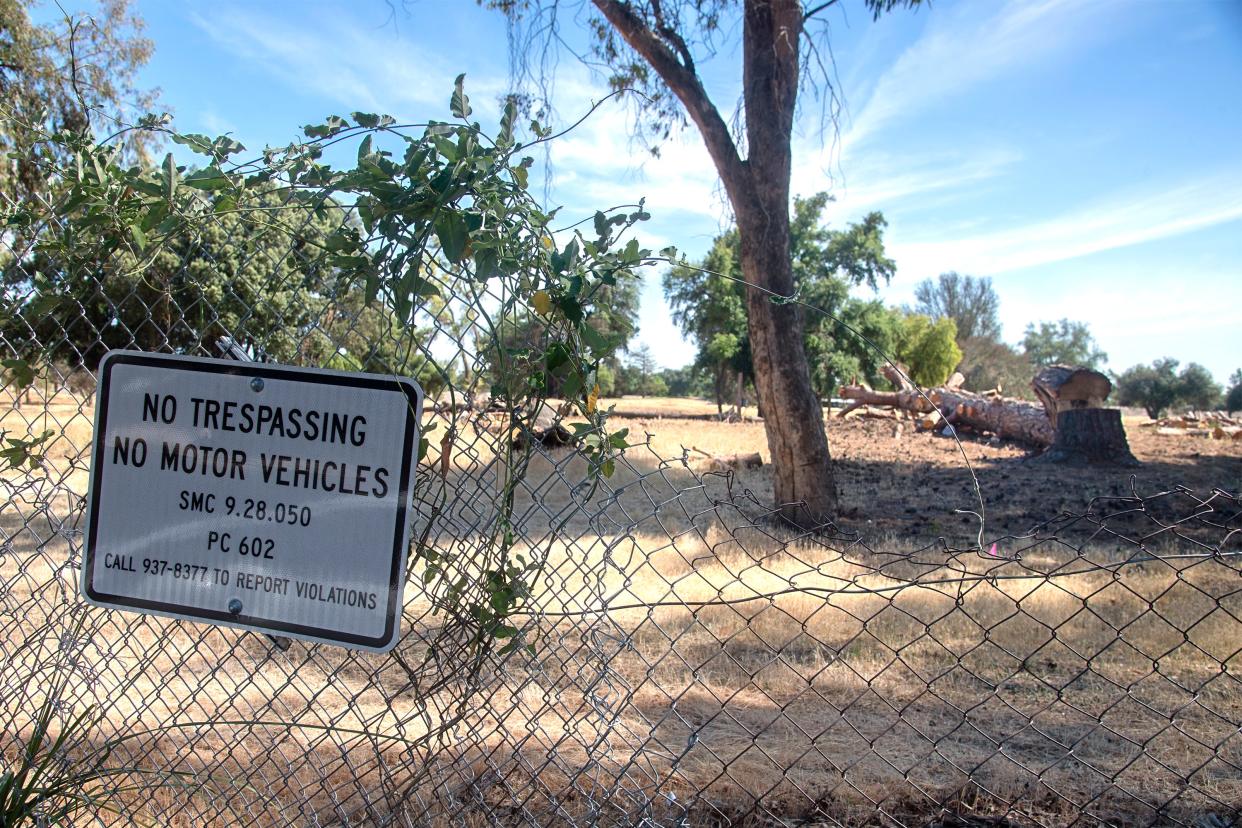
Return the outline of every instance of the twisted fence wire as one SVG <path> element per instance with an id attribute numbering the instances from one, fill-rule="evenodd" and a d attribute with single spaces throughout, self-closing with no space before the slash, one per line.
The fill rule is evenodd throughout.
<path id="1" fill-rule="evenodd" d="M 122 800 L 115 824 L 210 825 L 886 825 L 1235 824 L 1242 811 L 1241 510 L 1236 492 L 1130 488 L 978 543 L 870 538 L 833 526 L 796 530 L 739 474 L 707 471 L 641 437 L 621 456 L 615 476 L 588 486 L 585 460 L 573 446 L 546 445 L 485 406 L 490 364 L 483 321 L 453 313 L 454 303 L 493 302 L 444 279 L 445 304 L 425 308 L 420 332 L 381 325 L 378 335 L 408 341 L 402 374 L 431 362 L 452 379 L 423 417 L 433 447 L 417 472 L 413 534 L 468 591 L 481 574 L 479 555 L 499 518 L 497 498 L 512 442 L 526 446 L 510 526 L 521 549 L 544 563 L 532 593 L 514 617 L 531 649 L 478 648 L 438 606 L 417 553 L 410 556 L 399 646 L 383 656 L 296 641 L 284 651 L 259 634 L 87 607 L 77 597 L 93 405 L 91 374 L 101 352 L 114 347 L 218 356 L 218 338 L 296 364 L 322 365 L 359 349 L 360 315 L 347 294 L 320 294 L 308 287 L 293 244 L 243 249 L 240 261 L 220 261 L 204 239 L 189 239 L 171 273 L 191 302 L 183 306 L 167 289 L 153 300 L 140 281 L 118 296 L 102 274 L 78 273 L 67 314 L 12 317 L 0 336 L 0 357 L 30 358 L 42 377 L 29 391 L 5 390 L 4 428 L 52 435 L 42 463 L 0 477 L 0 749 L 11 762 L 54 673 L 70 671 L 63 713 L 94 704 L 103 714 L 99 731 L 70 746 L 63 762 L 90 762 L 110 737 L 128 736 L 109 760 L 179 776 Z M 7 306 L 28 308 L 38 295 L 30 241 L 4 238 Z M 214 297 L 206 288 L 213 270 L 238 278 L 249 269 L 265 274 L 257 288 L 235 281 Z M 275 232 L 298 236 L 298 222 Z"/>

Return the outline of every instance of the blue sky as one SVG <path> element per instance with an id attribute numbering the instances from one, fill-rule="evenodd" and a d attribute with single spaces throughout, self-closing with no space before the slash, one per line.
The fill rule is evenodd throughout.
<path id="1" fill-rule="evenodd" d="M 927 10 L 895 12 L 874 24 L 857 0 L 845 0 L 826 16 L 845 113 L 838 133 L 824 134 L 821 105 L 806 95 L 795 139 L 795 193 L 829 190 L 837 197 L 829 220 L 837 226 L 878 208 L 890 221 L 886 240 L 899 272 L 882 296 L 891 303 L 910 302 L 915 283 L 949 269 L 994 278 L 1006 340 L 1018 342 L 1027 322 L 1065 317 L 1087 320 L 1115 370 L 1163 356 L 1204 363 L 1222 381 L 1242 363 L 1242 5 L 1236 2 L 1028 0 L 1010 3 L 939 0 Z M 464 71 L 477 115 L 494 120 L 497 97 L 507 89 L 508 51 L 504 21 L 469 0 L 420 0 L 392 18 L 384 0 L 345 2 L 137 2 L 157 49 L 142 81 L 160 86 L 181 130 L 233 134 L 252 149 L 289 142 L 303 125 L 333 112 L 380 111 L 413 121 L 445 117 L 452 77 Z M 641 231 L 647 247 L 675 246 L 700 256 L 728 220 L 712 167 L 693 129 L 672 140 L 655 160 L 629 139 L 625 106 L 611 102 L 552 149 L 549 201 L 576 217 L 644 195 L 653 218 Z M 694 350 L 673 328 L 653 272 L 644 288 L 640 337 L 668 367 L 689 362 Z M 557 69 L 557 109 L 562 121 L 574 120 L 605 93 L 604 83 L 566 54 Z M 728 42 L 704 68 L 710 92 L 728 116 L 739 93 L 737 44 Z"/>

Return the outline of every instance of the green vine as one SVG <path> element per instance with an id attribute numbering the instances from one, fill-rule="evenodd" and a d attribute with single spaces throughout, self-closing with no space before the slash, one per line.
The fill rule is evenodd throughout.
<path id="1" fill-rule="evenodd" d="M 117 135 L 101 143 L 82 133 L 60 132 L 43 136 L 62 151 L 43 153 L 48 190 L 57 194 L 48 207 L 28 202 L 9 206 L 3 218 L 13 237 L 31 239 L 34 252 L 56 262 L 55 272 L 141 279 L 153 260 L 177 241 L 199 233 L 223 217 L 240 214 L 277 234 L 291 232 L 281 218 L 293 211 L 337 221 L 336 229 L 301 253 L 330 275 L 334 296 L 360 292 L 367 306 L 382 308 L 406 334 L 407 354 L 420 353 L 442 377 L 455 412 L 458 393 L 446 359 L 436 358 L 415 336 L 417 321 L 447 306 L 482 332 L 476 356 L 493 366 L 492 405 L 508 420 L 504 434 L 530 431 L 553 390 L 582 421 L 571 424 L 593 485 L 614 473 L 617 456 L 627 448 L 626 429 L 610 430 L 606 411 L 599 409 L 595 376 L 600 360 L 618 347 L 589 325 L 602 294 L 647 261 L 652 254 L 626 235 L 648 216 L 641 204 L 596 214 L 559 232 L 552 227 L 557 211 L 544 212 L 529 194 L 530 147 L 549 139 L 549 131 L 535 121 L 528 126 L 535 139 L 525 145 L 518 140 L 515 106 L 507 105 L 494 138 L 488 138 L 473 115 L 461 76 L 450 95 L 451 121 L 404 126 L 388 116 L 357 112 L 304 127 L 304 140 L 265 150 L 254 161 L 236 161 L 246 148 L 231 138 L 176 133 L 163 118 L 150 116 L 132 128 L 159 134 L 203 159 L 200 167 L 181 165 L 170 152 L 159 165 L 122 167 Z M 498 484 L 496 510 L 475 561 L 450 561 L 434 544 L 434 512 L 411 560 L 435 608 L 471 629 L 470 640 L 479 648 L 501 639 L 503 653 L 525 644 L 511 617 L 527 602 L 543 564 L 537 552 L 515 553 L 514 504 L 529 463 L 531 439 L 518 449 L 505 439 L 495 442 L 503 475 Z M 23 312 L 55 305 L 61 287 L 35 276 Z M 538 341 L 514 341 L 511 332 L 522 320 L 538 322 Z M 451 450 L 459 426 L 455 417 L 441 439 L 442 456 Z M 419 459 L 430 451 L 432 424 L 424 432 Z M 328 160 L 344 157 L 353 161 L 339 168 Z M 73 162 L 56 168 L 54 159 L 65 157 Z"/>

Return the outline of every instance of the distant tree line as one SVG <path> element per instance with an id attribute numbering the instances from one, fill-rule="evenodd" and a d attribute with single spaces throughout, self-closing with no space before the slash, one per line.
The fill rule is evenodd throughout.
<path id="1" fill-rule="evenodd" d="M 790 245 L 798 299 L 812 307 L 804 309 L 804 340 L 814 391 L 825 401 L 845 382 L 886 383 L 880 372 L 886 354 L 904 365 L 912 379 L 923 388 L 943 383 L 954 370 L 962 372 L 967 391 L 998 391 L 1009 396 L 1033 398 L 1030 382 L 1039 367 L 1057 363 L 1100 369 L 1107 360 L 1086 322 L 1067 319 L 1029 323 L 1017 347 L 1002 341 L 998 297 L 989 278 L 949 272 L 917 284 L 913 308 L 886 307 L 879 299 L 853 296 L 850 290 L 861 287 L 874 291 L 893 277 L 896 265 L 886 256 L 882 234 L 887 223 L 879 212 L 837 231 L 823 226 L 821 217 L 830 199 L 822 193 L 809 198 L 794 198 Z M 736 390 L 752 380 L 753 370 L 747 339 L 745 289 L 737 265 L 738 235 L 733 230 L 718 237 L 703 260 L 674 267 L 664 276 L 664 290 L 676 323 L 698 348 L 693 364 L 662 376 L 669 393 L 714 397 L 719 409 L 735 401 Z M 1192 362 L 1178 370 L 1178 361 L 1165 358 L 1149 366 L 1137 365 L 1113 377 L 1119 404 L 1143 407 L 1154 417 L 1174 407 L 1208 409 L 1221 405 L 1242 410 L 1242 372 L 1235 374 L 1225 397 L 1205 367 Z M 619 378 L 617 393 L 642 393 L 640 384 Z M 661 376 L 648 371 L 634 376 Z"/>

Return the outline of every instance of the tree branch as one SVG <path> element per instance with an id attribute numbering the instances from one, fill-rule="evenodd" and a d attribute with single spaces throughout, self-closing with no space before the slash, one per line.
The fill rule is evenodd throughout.
<path id="1" fill-rule="evenodd" d="M 646 23 L 626 0 L 592 0 L 594 5 L 623 38 L 660 76 L 668 87 L 679 99 L 698 128 L 731 200 L 747 197 L 750 185 L 746 164 L 740 157 L 735 143 L 725 122 L 708 96 L 691 62 L 687 65 L 680 61 L 671 48 Z"/>
<path id="2" fill-rule="evenodd" d="M 805 22 L 813 17 L 820 12 L 836 4 L 839 0 L 828 0 L 813 8 L 807 11 L 803 15 L 803 22 Z"/>
<path id="3" fill-rule="evenodd" d="M 661 0 L 651 0 L 656 20 L 656 32 L 674 47 L 680 57 L 682 65 L 691 73 L 696 73 L 695 61 L 684 39 L 676 29 L 668 24 L 664 16 Z"/>

